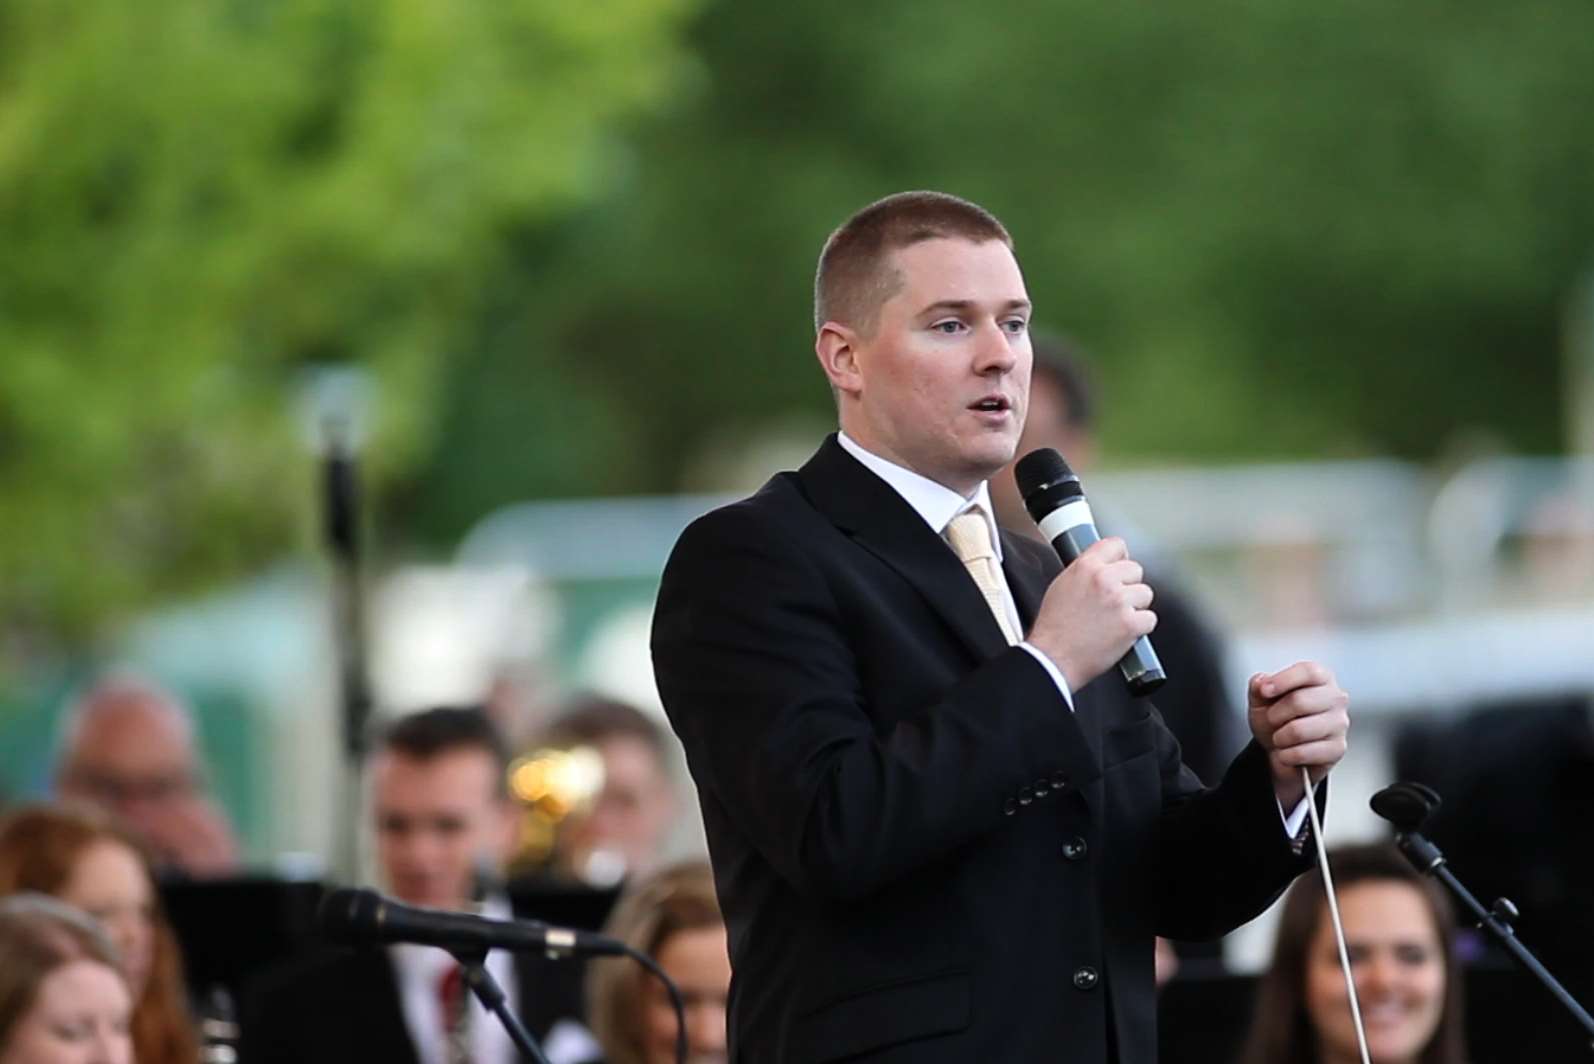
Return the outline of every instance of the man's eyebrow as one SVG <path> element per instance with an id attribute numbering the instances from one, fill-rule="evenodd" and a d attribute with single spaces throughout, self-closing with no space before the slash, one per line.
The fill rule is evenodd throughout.
<path id="1" fill-rule="evenodd" d="M 934 314 L 949 311 L 965 311 L 975 308 L 977 304 L 971 300 L 942 300 L 929 305 L 919 312 L 921 316 Z M 1012 299 L 1002 305 L 1002 311 L 1029 310 L 1033 306 L 1028 299 Z"/>

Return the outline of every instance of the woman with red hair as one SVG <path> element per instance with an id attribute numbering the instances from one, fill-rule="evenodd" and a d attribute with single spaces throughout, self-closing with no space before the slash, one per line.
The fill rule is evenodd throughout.
<path id="1" fill-rule="evenodd" d="M 200 1046 L 187 1004 L 179 954 L 174 938 L 161 913 L 147 862 L 136 842 L 101 815 L 85 809 L 38 805 L 19 809 L 0 821 L 0 897 L 21 892 L 37 892 L 53 896 L 97 919 L 116 948 L 135 1003 L 130 1026 L 135 1057 L 139 1064 L 197 1064 Z"/>

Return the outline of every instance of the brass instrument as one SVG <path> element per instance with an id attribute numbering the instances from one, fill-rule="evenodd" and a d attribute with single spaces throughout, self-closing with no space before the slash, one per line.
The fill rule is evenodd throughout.
<path id="1" fill-rule="evenodd" d="M 582 745 L 567 748 L 549 747 L 535 749 L 513 760 L 508 768 L 508 787 L 511 797 L 521 808 L 511 865 L 516 873 L 546 869 L 554 853 L 560 824 L 571 814 L 588 811 L 603 788 L 605 772 L 603 759 L 594 747 Z"/>

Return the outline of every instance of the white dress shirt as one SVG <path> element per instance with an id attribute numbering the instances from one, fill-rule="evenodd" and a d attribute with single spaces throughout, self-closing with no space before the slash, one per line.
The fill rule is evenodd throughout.
<path id="1" fill-rule="evenodd" d="M 420 1064 L 446 1064 L 444 1021 L 438 986 L 449 968 L 458 963 L 450 953 L 438 947 L 398 943 L 389 947 L 405 1021 Z M 464 987 L 469 1009 L 469 1032 L 472 1061 L 476 1064 L 517 1064 L 519 1057 L 499 1018 L 485 1009 L 468 987 Z M 491 950 L 485 966 L 504 991 L 512 1009 L 518 1001 L 516 976 L 512 955 L 502 950 Z M 507 899 L 490 895 L 481 908 L 481 915 L 505 920 L 513 916 Z"/>

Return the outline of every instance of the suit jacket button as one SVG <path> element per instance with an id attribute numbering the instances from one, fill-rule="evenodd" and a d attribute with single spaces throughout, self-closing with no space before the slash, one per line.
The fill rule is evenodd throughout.
<path id="1" fill-rule="evenodd" d="M 1065 773 L 1060 771 L 1053 774 L 1051 778 L 1052 789 L 1061 790 L 1067 786 L 1067 778 Z"/>
<path id="2" fill-rule="evenodd" d="M 1019 805 L 1014 798 L 1008 798 L 1004 804 L 1003 809 L 1004 815 L 1011 816 L 1015 814 Z"/>
<path id="3" fill-rule="evenodd" d="M 1067 860 L 1076 861 L 1083 859 L 1087 851 L 1087 846 L 1085 840 L 1076 836 L 1065 841 L 1062 845 L 1062 854 Z"/>
<path id="4" fill-rule="evenodd" d="M 1072 978 L 1073 984 L 1078 990 L 1088 991 L 1096 987 L 1099 981 L 1098 971 L 1090 966 L 1083 966 L 1075 970 Z"/>
<path id="5" fill-rule="evenodd" d="M 1017 797 L 1020 805 L 1030 805 L 1034 798 L 1034 794 L 1029 787 L 1024 787 L 1019 790 Z"/>
<path id="6" fill-rule="evenodd" d="M 1049 782 L 1044 778 L 1036 781 L 1033 787 L 1034 793 L 1036 798 L 1045 798 L 1050 792 Z"/>

